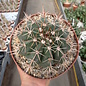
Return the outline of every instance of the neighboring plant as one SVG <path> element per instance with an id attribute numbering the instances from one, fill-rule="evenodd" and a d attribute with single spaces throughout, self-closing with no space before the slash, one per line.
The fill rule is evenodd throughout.
<path id="1" fill-rule="evenodd" d="M 86 45 L 86 40 L 84 40 L 82 44 L 85 48 Z"/>
<path id="2" fill-rule="evenodd" d="M 86 61 L 86 40 L 84 40 L 82 44 L 84 46 L 80 49 L 80 53 L 79 54 L 82 60 Z"/>
<path id="3" fill-rule="evenodd" d="M 86 47 L 85 46 L 80 49 L 80 54 L 79 54 L 83 60 L 86 60 Z"/>
<path id="4" fill-rule="evenodd" d="M 6 40 L 7 36 L 8 38 L 12 32 L 11 21 L 8 21 L 4 15 L 2 14 L 0 14 L 0 27 L 1 25 L 0 30 L 0 37 L 5 40 Z"/>
<path id="5" fill-rule="evenodd" d="M 20 0 L 0 0 L 0 12 L 13 12 L 18 11 L 20 2 Z"/>
<path id="6" fill-rule="evenodd" d="M 4 40 L 0 37 L 0 51 L 6 50 L 7 48 L 7 47 Z"/>
<path id="7" fill-rule="evenodd" d="M 73 28 L 75 29 L 77 36 L 80 36 L 80 29 L 81 31 L 86 30 L 86 15 L 85 17 L 86 13 L 86 6 L 79 6 L 74 12 L 73 8 L 67 9 L 65 9 L 65 13 L 67 17 L 67 19 L 71 24 L 71 26 L 74 18 L 74 24 Z M 77 25 L 80 20 L 83 24 L 83 27 L 77 27 Z M 82 29 L 81 30 L 81 28 L 82 28 Z M 78 32 L 78 30 L 79 30 L 79 31 Z"/>
<path id="8" fill-rule="evenodd" d="M 65 9 L 65 11 L 67 18 L 70 22 L 74 19 L 77 20 L 77 19 L 81 21 L 82 23 L 83 21 L 84 27 L 85 29 L 86 27 L 86 6 L 79 6 L 74 12 L 72 8 L 70 9 Z"/>
<path id="9" fill-rule="evenodd" d="M 8 43 L 8 38 L 10 38 L 10 34 L 12 33 L 11 21 L 8 21 L 4 15 L 2 14 L 0 14 L 0 51 L 7 50 L 7 46 L 6 46 Z M 12 22 L 12 24 L 13 24 L 13 23 Z"/>
<path id="10" fill-rule="evenodd" d="M 77 52 L 77 43 L 75 39 L 75 36 L 73 30 L 71 30 L 71 26 L 63 19 L 62 20 L 62 16 L 59 16 L 50 14 L 43 12 L 44 13 L 39 13 L 34 15 L 28 16 L 26 14 L 26 17 L 16 28 L 13 34 L 12 41 L 12 49 L 14 53 L 13 53 L 15 58 L 19 65 L 26 73 L 35 77 L 42 78 L 42 79 L 46 78 L 52 78 L 57 76 L 61 74 L 66 70 L 68 69 L 68 68 L 73 62 L 76 56 Z"/>
<path id="11" fill-rule="evenodd" d="M 86 64 L 82 64 L 82 68 L 85 72 L 86 74 Z"/>
<path id="12" fill-rule="evenodd" d="M 78 38 L 79 36 L 80 38 L 81 33 L 80 35 L 81 29 L 82 28 L 76 28 L 74 29 Z"/>

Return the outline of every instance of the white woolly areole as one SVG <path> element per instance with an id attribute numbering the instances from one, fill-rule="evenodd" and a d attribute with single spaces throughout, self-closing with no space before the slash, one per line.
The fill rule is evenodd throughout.
<path id="1" fill-rule="evenodd" d="M 41 32 L 40 36 L 43 37 L 43 34 Z"/>
<path id="2" fill-rule="evenodd" d="M 37 56 L 39 53 L 39 51 L 37 49 L 36 52 Z"/>
<path id="3" fill-rule="evenodd" d="M 32 30 L 29 30 L 28 33 L 31 34 L 32 32 Z"/>
<path id="4" fill-rule="evenodd" d="M 40 41 L 42 42 L 40 43 L 45 44 L 45 41 L 43 40 Z"/>
<path id="5" fill-rule="evenodd" d="M 56 40 L 58 41 L 60 39 L 57 35 Z"/>
<path id="6" fill-rule="evenodd" d="M 52 41 L 50 38 L 49 42 L 51 43 Z"/>
<path id="7" fill-rule="evenodd" d="M 37 39 L 35 38 L 34 37 L 33 42 L 37 42 Z"/>
<path id="8" fill-rule="evenodd" d="M 42 32 L 43 31 L 42 28 L 39 28 L 39 32 Z"/>
<path id="9" fill-rule="evenodd" d="M 51 46 L 48 46 L 47 49 L 50 50 L 51 50 Z"/>
<path id="10" fill-rule="evenodd" d="M 55 35 L 55 31 L 52 31 L 51 34 L 54 35 Z"/>

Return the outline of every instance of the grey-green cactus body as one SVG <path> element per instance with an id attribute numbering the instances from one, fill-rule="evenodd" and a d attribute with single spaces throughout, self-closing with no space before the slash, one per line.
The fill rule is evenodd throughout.
<path id="1" fill-rule="evenodd" d="M 73 43 L 73 42 L 75 42 L 73 37 L 74 37 L 73 33 L 70 28 L 64 21 L 64 20 L 59 17 L 55 15 L 52 15 L 45 13 L 41 14 L 38 14 L 33 16 L 29 16 L 29 18 L 26 14 L 25 22 L 14 32 L 18 34 L 14 34 L 13 39 L 13 48 L 15 52 L 16 50 L 17 56 L 15 56 L 17 60 L 17 61 L 21 66 L 24 71 L 34 76 L 41 78 L 50 78 L 54 77 L 59 74 L 63 72 L 61 71 L 65 71 L 65 70 L 72 62 L 74 58 L 73 55 L 73 53 L 71 53 L 72 50 L 76 52 L 77 51 L 76 47 Z M 72 37 L 73 40 L 72 41 L 70 37 Z M 73 45 L 72 47 L 70 42 L 72 42 L 72 46 Z M 72 49 L 75 47 L 75 50 Z M 14 38 L 17 37 L 17 39 Z M 68 56 L 69 54 L 70 56 L 70 57 Z"/>

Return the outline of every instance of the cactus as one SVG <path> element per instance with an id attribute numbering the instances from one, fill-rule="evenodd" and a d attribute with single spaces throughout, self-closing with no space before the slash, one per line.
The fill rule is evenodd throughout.
<path id="1" fill-rule="evenodd" d="M 0 14 L 0 37 L 4 40 L 8 39 L 6 38 L 10 36 L 12 32 L 12 28 L 11 25 L 13 22 L 7 20 L 5 16 L 2 14 Z"/>
<path id="2" fill-rule="evenodd" d="M 0 37 L 0 51 L 4 51 L 8 48 L 7 47 L 4 40 Z"/>
<path id="3" fill-rule="evenodd" d="M 9 42 L 10 34 L 11 36 L 13 28 L 11 27 L 14 22 L 15 21 L 8 21 L 6 17 L 2 14 L 0 14 L 0 51 L 7 51 L 7 46 L 6 46 Z"/>
<path id="4" fill-rule="evenodd" d="M 20 2 L 20 0 L 0 0 L 0 11 L 3 12 L 12 12 L 15 11 L 13 12 L 18 11 Z"/>
<path id="5" fill-rule="evenodd" d="M 27 16 L 29 15 L 25 14 L 26 17 L 24 19 L 16 28 L 13 34 L 12 41 L 12 43 L 11 43 L 13 51 L 12 51 L 14 55 L 16 60 L 19 65 L 26 73 L 35 77 L 41 78 L 43 79 L 52 78 L 56 76 L 57 76 L 65 71 L 71 64 L 74 60 L 76 56 L 77 50 L 77 45 L 76 40 L 75 40 L 73 31 L 72 31 L 70 26 L 62 18 L 62 14 L 61 16 L 59 15 L 51 14 L 43 12 L 44 13 L 40 13 L 33 15 Z"/>

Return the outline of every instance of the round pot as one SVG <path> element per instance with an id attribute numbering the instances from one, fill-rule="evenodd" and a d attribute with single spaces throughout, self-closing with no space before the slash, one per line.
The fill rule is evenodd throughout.
<path id="1" fill-rule="evenodd" d="M 79 7 L 78 6 L 74 4 L 73 6 L 73 10 L 75 10 Z"/>
<path id="2" fill-rule="evenodd" d="M 73 31 L 76 41 L 77 45 L 77 53 L 75 58 L 72 63 L 64 72 L 53 78 L 47 79 L 40 79 L 27 74 L 22 70 L 16 61 L 12 52 L 12 47 L 11 46 L 12 42 L 12 38 L 15 31 L 19 26 L 20 25 L 25 21 L 23 19 L 15 28 L 11 36 L 10 41 L 9 48 L 10 46 L 10 51 L 12 58 L 14 61 L 16 65 L 20 75 L 21 81 L 21 86 L 48 86 L 50 80 L 52 79 L 56 79 L 57 77 L 62 75 L 70 69 L 76 61 L 77 58 L 79 53 L 79 46 L 77 37 L 75 32 L 73 28 L 72 30 L 72 27 L 69 23 L 64 20 L 65 23 L 70 26 L 72 31 Z M 33 14 L 32 16 L 34 16 Z M 36 15 L 36 14 L 35 13 L 35 15 Z"/>
<path id="3" fill-rule="evenodd" d="M 67 8 L 68 8 L 72 5 L 70 4 L 72 3 L 67 2 L 63 3 L 63 6 Z"/>

